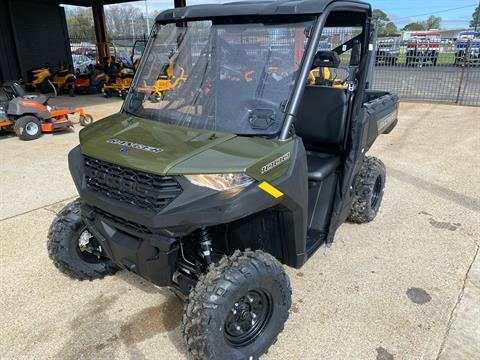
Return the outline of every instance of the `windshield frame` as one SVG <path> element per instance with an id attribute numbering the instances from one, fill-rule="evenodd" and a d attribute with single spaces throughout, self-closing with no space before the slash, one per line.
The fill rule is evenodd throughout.
<path id="1" fill-rule="evenodd" d="M 371 33 L 373 26 L 371 22 L 372 12 L 369 4 L 360 2 L 339 1 L 328 4 L 324 9 L 322 13 L 309 13 L 308 15 L 315 18 L 313 26 L 308 36 L 308 41 L 299 66 L 299 72 L 292 92 L 285 106 L 284 117 L 281 126 L 281 130 L 277 137 L 280 141 L 286 141 L 294 135 L 292 129 L 308 77 L 310 68 L 313 62 L 321 36 L 324 27 L 330 15 L 335 12 L 345 12 L 359 14 L 361 17 L 361 22 L 363 29 L 363 39 L 361 53 L 361 58 L 365 57 L 373 45 L 369 43 L 371 39 Z M 145 52 L 146 56 L 150 53 L 156 31 L 158 25 L 163 25 L 171 23 L 183 23 L 186 21 L 196 21 L 209 20 L 213 22 L 220 20 L 225 21 L 225 18 L 221 17 L 210 16 L 196 18 L 192 17 L 178 18 L 174 18 L 164 21 L 157 21 L 152 30 Z M 357 88 L 354 93 L 351 115 L 353 117 L 360 111 L 363 95 L 366 89 L 362 88 Z M 307 14 L 287 14 L 283 15 L 271 15 L 255 16 L 255 18 L 273 19 L 288 18 L 307 15 Z M 247 23 L 252 16 L 242 16 L 237 15 L 228 18 L 228 21 L 242 23 Z M 136 116 L 125 111 L 125 105 L 131 100 L 132 94 L 132 86 L 120 111 Z M 367 74 L 367 66 L 357 74 L 360 80 L 365 81 Z M 144 68 L 146 57 L 142 57 L 139 67 L 139 72 Z M 133 81 L 133 85 L 138 85 L 139 77 L 136 75 Z M 340 24 L 348 21 L 341 17 L 337 20 Z"/>
<path id="2" fill-rule="evenodd" d="M 313 30 L 317 25 L 319 14 L 297 14 L 292 16 L 259 16 L 251 17 L 237 16 L 230 18 L 215 17 L 205 18 L 190 18 L 186 21 L 177 20 L 167 21 L 157 21 L 153 27 L 138 68 L 127 96 L 120 111 L 131 116 L 139 117 L 139 115 L 128 111 L 130 102 L 135 89 L 139 86 L 140 76 L 144 70 L 148 59 L 154 46 L 156 37 L 161 28 L 169 24 L 182 24 L 197 21 L 211 21 L 212 25 L 225 25 L 272 24 L 287 25 L 309 20 L 311 24 L 309 32 L 304 34 L 306 42 L 301 61 L 298 66 L 299 75 L 297 75 L 292 89 L 279 110 L 282 115 L 277 130 L 273 133 L 267 133 L 263 134 L 260 132 L 249 134 L 236 133 L 236 135 L 257 136 L 266 136 L 270 138 L 278 138 L 284 126 L 285 120 L 286 109 L 298 84 L 298 78 L 305 67 L 305 54 L 312 45 L 311 43 Z M 153 121 L 159 121 L 151 118 L 144 118 Z M 214 132 L 223 132 L 216 130 Z"/>

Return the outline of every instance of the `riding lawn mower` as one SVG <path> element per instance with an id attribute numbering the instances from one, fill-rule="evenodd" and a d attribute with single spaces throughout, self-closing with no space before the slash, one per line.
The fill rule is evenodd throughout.
<path id="1" fill-rule="evenodd" d="M 46 93 L 53 92 L 57 95 L 61 95 L 63 93 L 67 93 L 71 96 L 75 96 L 74 86 L 75 88 L 75 75 L 69 70 L 67 65 L 63 64 L 62 66 L 58 67 L 48 65 L 28 71 L 28 81 L 26 84 L 28 91 L 38 91 L 42 93 Z"/>
<path id="2" fill-rule="evenodd" d="M 48 105 L 48 101 L 50 97 L 43 95 L 27 95 L 19 84 L 15 83 L 6 83 L 0 89 L 0 130 L 14 131 L 21 140 L 33 140 L 39 138 L 43 132 L 53 132 L 62 131 L 74 126 L 68 115 L 75 114 L 79 115 L 80 125 L 85 126 L 90 125 L 93 121 L 93 117 L 85 112 L 82 108 L 67 108 L 53 107 Z"/>
<path id="3" fill-rule="evenodd" d="M 102 68 L 98 64 L 96 65 L 90 64 L 87 68 L 87 73 L 83 74 L 77 74 L 74 84 L 74 90 L 75 94 L 95 94 L 101 92 L 106 82 L 106 75 Z"/>
<path id="4" fill-rule="evenodd" d="M 132 66 L 127 66 L 118 59 L 117 50 L 114 44 L 110 43 L 104 43 L 105 45 L 103 49 L 104 54 L 108 54 L 109 58 L 103 57 L 107 76 L 107 80 L 103 88 L 104 97 L 109 98 L 114 95 L 118 95 L 123 99 L 125 99 L 139 65 L 141 57 L 145 48 L 146 40 L 140 39 L 135 41 L 132 49 L 130 58 Z"/>

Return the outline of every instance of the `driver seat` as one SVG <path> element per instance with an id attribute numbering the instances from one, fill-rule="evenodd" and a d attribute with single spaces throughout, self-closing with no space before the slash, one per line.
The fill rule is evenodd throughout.
<path id="1" fill-rule="evenodd" d="M 30 94 L 25 93 L 25 90 L 17 83 L 15 82 L 11 84 L 11 88 L 13 92 L 14 97 L 20 97 L 26 99 L 24 100 L 29 100 L 36 101 L 43 105 L 47 103 L 48 99 L 49 98 L 44 95 L 40 95 Z"/>
<path id="2" fill-rule="evenodd" d="M 340 160 L 339 157 L 334 156 L 327 154 L 307 152 L 307 157 L 308 179 L 311 181 L 315 181 L 319 182 L 325 180 L 329 175 L 335 171 L 340 164 Z"/>
<path id="3" fill-rule="evenodd" d="M 296 132 L 302 139 L 307 152 L 307 160 L 310 181 L 323 181 L 340 165 L 339 155 L 343 147 L 346 128 L 348 97 L 345 89 L 333 86 L 334 82 L 329 79 L 319 79 L 322 81 L 315 81 L 315 85 L 306 85 L 295 123 Z M 334 51 L 317 51 L 312 67 L 320 69 L 338 68 L 341 62 L 338 54 Z M 324 74 L 322 69 L 319 73 Z"/>
<path id="4" fill-rule="evenodd" d="M 348 99 L 346 90 L 340 88 L 336 88 L 313 85 L 311 86 L 306 86 L 303 95 L 294 125 L 296 134 L 301 137 L 307 152 L 308 175 L 310 181 L 322 181 L 335 170 L 340 164 L 339 156 L 343 147 L 347 124 L 347 117 Z"/>

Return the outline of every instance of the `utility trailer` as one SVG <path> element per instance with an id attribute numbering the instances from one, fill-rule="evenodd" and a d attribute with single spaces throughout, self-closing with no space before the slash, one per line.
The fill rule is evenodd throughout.
<path id="1" fill-rule="evenodd" d="M 407 66 L 422 65 L 430 64 L 436 67 L 440 50 L 441 34 L 439 31 L 423 31 L 421 32 L 414 32 L 409 34 L 409 38 L 407 41 L 406 64 Z"/>

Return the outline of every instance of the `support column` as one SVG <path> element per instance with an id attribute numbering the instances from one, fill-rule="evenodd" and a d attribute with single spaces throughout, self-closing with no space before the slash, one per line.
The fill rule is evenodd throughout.
<path id="1" fill-rule="evenodd" d="M 94 24 L 96 39 L 98 43 L 103 43 L 107 42 L 107 34 L 105 18 L 104 7 L 102 0 L 92 0 L 92 10 L 93 14 Z"/>
<path id="2" fill-rule="evenodd" d="M 186 0 L 174 0 L 174 6 L 175 8 L 184 7 L 186 6 Z"/>
<path id="3" fill-rule="evenodd" d="M 104 5 L 102 0 L 92 0 L 92 8 L 94 24 L 95 33 L 97 44 L 97 52 L 98 61 L 106 67 L 110 64 L 110 51 L 109 46 L 107 43 L 108 40 L 107 35 L 106 23 L 105 20 Z"/>

